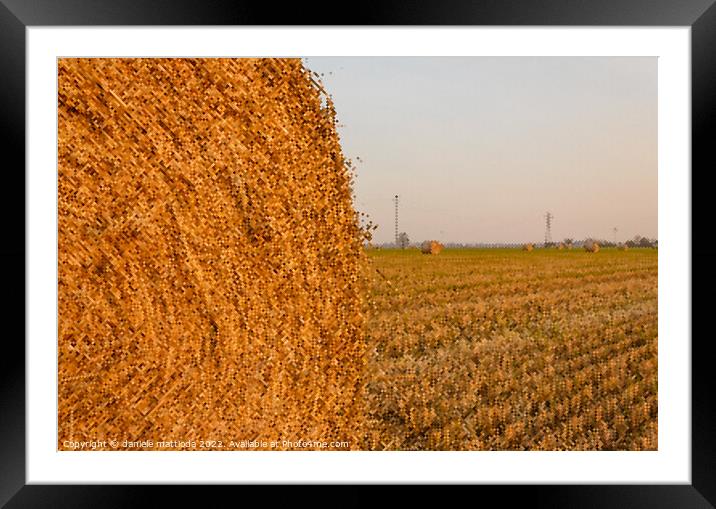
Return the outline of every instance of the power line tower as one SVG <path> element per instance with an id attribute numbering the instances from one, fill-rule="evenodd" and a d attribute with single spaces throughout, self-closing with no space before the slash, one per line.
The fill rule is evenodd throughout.
<path id="1" fill-rule="evenodd" d="M 395 194 L 394 198 L 395 212 L 395 243 L 397 247 L 399 244 L 399 233 L 398 212 L 399 196 Z"/>
<path id="2" fill-rule="evenodd" d="M 548 211 L 545 216 L 546 221 L 545 238 L 545 246 L 549 246 L 552 242 L 551 227 L 552 219 L 555 217 Z"/>
<path id="3" fill-rule="evenodd" d="M 615 246 L 617 243 L 617 234 L 618 230 L 617 227 L 614 227 L 613 229 L 614 241 Z"/>

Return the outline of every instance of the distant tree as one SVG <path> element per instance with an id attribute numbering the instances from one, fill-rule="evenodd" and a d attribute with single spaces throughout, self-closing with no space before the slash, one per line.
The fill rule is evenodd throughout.
<path id="1" fill-rule="evenodd" d="M 399 248 L 404 249 L 408 247 L 410 243 L 409 238 L 407 233 L 403 232 L 401 232 L 398 237 L 398 246 Z"/>
<path id="2" fill-rule="evenodd" d="M 564 244 L 568 246 L 569 246 L 573 245 L 574 241 L 572 238 L 565 238 L 563 241 Z"/>
<path id="3" fill-rule="evenodd" d="M 642 237 L 639 241 L 639 247 L 643 247 L 648 248 L 653 246 L 652 241 L 645 237 Z"/>
<path id="4" fill-rule="evenodd" d="M 633 248 L 637 247 L 644 248 L 650 248 L 656 246 L 655 242 L 647 238 L 640 235 L 636 235 L 633 239 L 630 240 L 625 243 L 627 247 Z"/>

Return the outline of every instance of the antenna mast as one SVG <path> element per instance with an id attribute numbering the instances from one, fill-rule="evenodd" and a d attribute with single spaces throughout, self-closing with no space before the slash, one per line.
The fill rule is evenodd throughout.
<path id="1" fill-rule="evenodd" d="M 395 194 L 394 198 L 395 210 L 395 240 L 396 248 L 399 244 L 399 233 L 398 212 L 399 196 Z"/>
<path id="2" fill-rule="evenodd" d="M 545 242 L 544 243 L 545 247 L 552 243 L 551 227 L 551 223 L 554 216 L 548 211 L 545 216 L 546 220 L 545 238 Z"/>

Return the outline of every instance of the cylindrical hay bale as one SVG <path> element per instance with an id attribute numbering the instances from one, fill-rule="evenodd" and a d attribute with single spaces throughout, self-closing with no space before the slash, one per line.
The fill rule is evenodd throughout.
<path id="1" fill-rule="evenodd" d="M 422 243 L 421 248 L 421 252 L 424 254 L 438 255 L 443 249 L 444 247 L 440 242 L 433 240 L 429 240 L 431 241 L 426 241 Z"/>
<path id="2" fill-rule="evenodd" d="M 339 143 L 333 106 L 299 59 L 118 59 L 59 59 L 58 247 L 59 265 L 59 449 L 66 440 L 119 440 L 154 442 L 185 441 L 172 449 L 200 449 L 199 440 L 248 440 L 257 448 L 303 448 L 297 441 L 348 441 L 348 448 L 360 448 L 362 418 L 360 387 L 365 346 L 361 332 L 363 239 L 351 198 L 350 178 Z"/>
<path id="3" fill-rule="evenodd" d="M 588 252 L 595 253 L 599 252 L 600 248 L 599 244 L 596 242 L 591 240 L 587 240 L 584 244 L 584 250 Z"/>
<path id="4" fill-rule="evenodd" d="M 534 245 L 531 243 L 527 243 L 523 245 L 522 250 L 525 251 L 530 252 L 534 250 Z"/>

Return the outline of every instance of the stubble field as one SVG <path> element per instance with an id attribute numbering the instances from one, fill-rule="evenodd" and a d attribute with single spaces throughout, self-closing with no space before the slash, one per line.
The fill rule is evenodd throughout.
<path id="1" fill-rule="evenodd" d="M 365 393 L 368 414 L 366 448 L 382 450 L 657 450 L 657 250 L 635 249 L 625 252 L 607 249 L 595 254 L 582 251 L 537 250 L 531 253 L 506 249 L 449 249 L 434 257 L 414 250 L 369 250 L 371 268 L 367 333 L 369 347 Z"/>

